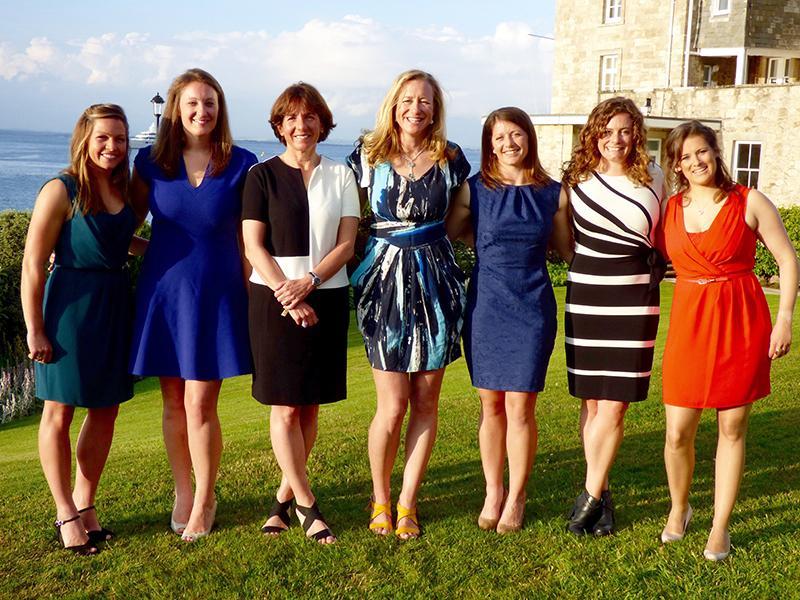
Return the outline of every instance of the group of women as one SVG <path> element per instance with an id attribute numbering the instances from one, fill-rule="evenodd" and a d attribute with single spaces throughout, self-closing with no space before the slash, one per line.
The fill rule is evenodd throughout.
<path id="1" fill-rule="evenodd" d="M 632 101 L 616 97 L 593 109 L 559 183 L 540 164 L 535 133 L 529 117 L 517 108 L 496 109 L 483 124 L 480 171 L 473 176 L 460 148 L 446 139 L 444 94 L 433 76 L 417 69 L 398 75 L 380 107 L 374 129 L 362 135 L 344 166 L 319 155 L 316 148 L 336 125 L 321 93 L 305 82 L 289 86 L 275 101 L 268 121 L 285 152 L 258 164 L 253 154 L 232 144 L 224 93 L 211 74 L 192 68 L 172 82 L 157 143 L 139 151 L 128 176 L 128 121 L 116 105 L 92 105 L 82 114 L 73 133 L 70 167 L 42 188 L 34 209 L 25 250 L 22 292 L 31 358 L 36 361 L 37 396 L 45 401 L 38 441 L 42 465 L 56 505 L 58 540 L 69 550 L 89 556 L 114 535 L 100 524 L 93 502 L 111 443 L 118 405 L 132 396 L 130 374 L 159 377 L 163 399 L 163 437 L 175 484 L 170 527 L 188 543 L 211 533 L 217 507 L 214 488 L 223 448 L 217 405 L 222 378 L 253 372 L 253 398 L 270 406 L 270 437 L 282 476 L 263 533 L 275 537 L 289 528 L 294 510 L 307 536 L 324 545 L 337 541 L 311 489 L 306 466 L 317 436 L 319 405 L 345 399 L 350 282 L 376 390 L 376 411 L 367 435 L 372 488 L 369 530 L 406 539 L 421 535 L 418 494 L 436 438 L 439 394 L 446 366 L 461 355 L 461 337 L 472 382 L 480 395 L 479 445 L 487 491 L 477 525 L 504 534 L 523 526 L 527 484 L 537 449 L 536 398 L 543 385 L 557 330 L 556 303 L 544 261 L 550 247 L 570 262 L 565 324 L 569 393 L 581 399 L 580 432 L 587 462 L 584 488 L 574 505 L 566 528 L 579 536 L 612 534 L 616 525 L 608 477 L 621 443 L 627 405 L 647 398 L 659 315 L 659 286 L 667 253 L 678 275 L 663 365 L 667 428 L 665 455 L 672 505 L 661 539 L 665 544 L 682 539 L 693 513 L 688 500 L 694 462 L 694 438 L 702 408 L 716 408 L 719 426 L 713 523 L 704 556 L 719 561 L 731 551 L 727 528 L 744 465 L 744 442 L 751 403 L 769 393 L 769 361 L 788 353 L 798 280 L 797 257 L 772 203 L 759 192 L 733 184 L 721 158 L 714 132 L 696 121 L 678 126 L 666 139 L 667 159 L 676 194 L 666 201 L 664 175 L 648 158 L 643 116 Z M 775 326 L 752 270 L 756 239 L 762 239 L 780 266 L 781 299 Z M 467 291 L 450 242 L 460 238 L 475 247 L 476 262 Z M 72 483 L 69 429 L 76 405 L 89 408 L 77 445 L 77 472 Z M 368 211 L 370 233 L 360 262 L 348 282 L 346 265 L 353 256 L 360 216 Z M 132 312 L 124 263 L 128 253 L 145 255 Z M 402 483 L 393 512 L 391 477 L 408 411 Z M 150 243 L 132 235 L 149 211 L 153 217 Z M 47 258 L 55 251 L 54 271 L 46 277 Z"/>

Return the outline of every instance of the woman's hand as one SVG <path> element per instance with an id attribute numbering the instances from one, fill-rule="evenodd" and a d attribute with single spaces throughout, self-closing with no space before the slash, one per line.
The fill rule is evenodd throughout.
<path id="1" fill-rule="evenodd" d="M 770 338 L 769 353 L 770 359 L 775 360 L 789 353 L 791 345 L 791 323 L 779 317 L 773 327 Z"/>
<path id="2" fill-rule="evenodd" d="M 29 350 L 29 354 L 28 357 L 32 360 L 43 363 L 51 362 L 52 357 L 52 346 L 46 335 L 42 332 L 28 332 L 27 337 L 27 342 Z"/>
<path id="3" fill-rule="evenodd" d="M 310 275 L 297 279 L 287 279 L 275 287 L 274 295 L 284 308 L 290 310 L 297 308 L 314 288 Z"/>
<path id="4" fill-rule="evenodd" d="M 295 308 L 289 310 L 289 315 L 292 317 L 296 324 L 302 327 L 310 327 L 316 325 L 319 321 L 315 312 L 311 306 L 304 302 L 300 302 Z"/>

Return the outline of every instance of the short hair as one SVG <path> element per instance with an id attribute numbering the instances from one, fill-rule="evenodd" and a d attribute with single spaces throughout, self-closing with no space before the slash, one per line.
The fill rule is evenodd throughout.
<path id="1" fill-rule="evenodd" d="M 722 159 L 720 149 L 715 131 L 709 127 L 696 120 L 692 120 L 683 123 L 671 130 L 665 141 L 668 167 L 667 175 L 670 183 L 676 192 L 686 191 L 689 187 L 689 183 L 680 168 L 684 142 L 690 137 L 697 136 L 702 137 L 716 156 L 715 185 L 719 190 L 715 197 L 715 201 L 719 201 L 725 198 L 736 185 Z"/>
<path id="2" fill-rule="evenodd" d="M 269 122 L 277 139 L 285 145 L 285 141 L 278 131 L 285 115 L 296 114 L 301 107 L 318 116 L 322 127 L 318 141 L 322 142 L 326 140 L 331 130 L 336 127 L 330 108 L 319 91 L 312 85 L 301 81 L 287 87 L 278 97 L 273 104 L 270 115 Z"/>
<path id="3" fill-rule="evenodd" d="M 499 122 L 509 122 L 521 128 L 528 138 L 528 148 L 527 153 L 523 160 L 522 168 L 526 171 L 526 176 L 537 187 L 543 187 L 553 181 L 541 165 L 538 155 L 538 143 L 536 134 L 531 120 L 527 113 L 516 107 L 505 107 L 494 110 L 490 113 L 484 122 L 481 139 L 481 179 L 485 186 L 492 189 L 502 186 L 497 158 L 493 151 L 493 128 Z"/>
<path id="4" fill-rule="evenodd" d="M 75 201 L 73 210 L 80 210 L 83 214 L 96 213 L 104 209 L 104 205 L 93 183 L 90 173 L 89 143 L 96 121 L 102 119 L 116 119 L 124 124 L 126 141 L 125 158 L 111 172 L 111 182 L 120 192 L 124 201 L 128 201 L 127 192 L 130 178 L 129 155 L 129 125 L 123 109 L 115 104 L 94 104 L 85 109 L 78 119 L 72 133 L 70 148 L 70 165 L 63 171 L 75 179 L 78 192 Z"/>
<path id="5" fill-rule="evenodd" d="M 180 97 L 186 86 L 196 82 L 208 85 L 216 92 L 218 101 L 217 120 L 215 128 L 211 135 L 212 154 L 209 174 L 216 176 L 223 172 L 228 165 L 232 156 L 233 141 L 224 93 L 220 84 L 210 73 L 198 68 L 194 68 L 186 71 L 174 79 L 169 89 L 164 112 L 159 129 L 157 139 L 151 151 L 153 160 L 167 175 L 174 178 L 180 170 L 182 155 L 186 140 L 180 116 Z"/>
<path id="6" fill-rule="evenodd" d="M 431 73 L 414 69 L 403 72 L 396 77 L 385 96 L 377 113 L 375 128 L 360 137 L 369 165 L 374 165 L 380 162 L 389 160 L 401 153 L 400 136 L 396 123 L 396 109 L 404 86 L 411 81 L 422 80 L 430 84 L 433 94 L 433 113 L 432 122 L 427 131 L 426 142 L 430 153 L 434 161 L 441 163 L 453 157 L 447 147 L 444 95 L 440 85 Z"/>
<path id="7" fill-rule="evenodd" d="M 571 187 L 589 178 L 592 171 L 598 167 L 602 158 L 598 149 L 598 143 L 611 119 L 618 114 L 629 114 L 633 124 L 633 138 L 631 151 L 626 159 L 626 176 L 640 185 L 647 185 L 653 181 L 648 169 L 650 160 L 646 145 L 647 133 L 642 113 L 631 99 L 618 96 L 599 102 L 591 112 L 586 123 L 580 131 L 579 142 L 573 149 L 571 158 L 564 170 L 564 182 Z"/>

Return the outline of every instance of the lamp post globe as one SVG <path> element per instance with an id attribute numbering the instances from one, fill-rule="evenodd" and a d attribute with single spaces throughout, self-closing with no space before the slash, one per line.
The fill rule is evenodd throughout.
<path id="1" fill-rule="evenodd" d="M 156 119 L 156 131 L 158 129 L 160 118 L 163 113 L 163 106 L 165 102 L 158 92 L 151 100 L 153 108 L 153 114 Z"/>

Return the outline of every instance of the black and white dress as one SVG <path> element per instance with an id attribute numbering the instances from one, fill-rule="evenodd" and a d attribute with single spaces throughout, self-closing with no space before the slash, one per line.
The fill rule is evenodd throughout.
<path id="1" fill-rule="evenodd" d="M 566 350 L 569 390 L 572 395 L 584 399 L 603 399 L 630 402 L 642 401 L 647 397 L 659 318 L 658 259 L 654 244 L 663 191 L 663 174 L 658 167 L 651 166 L 652 183 L 642 187 L 624 176 L 611 176 L 595 173 L 587 180 L 573 187 L 570 194 L 576 245 L 575 256 L 568 275 L 565 322 Z"/>
<path id="2" fill-rule="evenodd" d="M 344 267 L 310 294 L 305 301 L 314 309 L 320 322 L 307 328 L 299 327 L 290 316 L 281 316 L 283 309 L 273 292 L 254 269 L 250 278 L 249 327 L 254 368 L 252 394 L 262 404 L 296 406 L 329 403 L 346 398 L 346 359 L 349 316 L 348 278 Z M 286 164 L 277 156 L 250 168 L 244 188 L 242 220 L 258 220 L 266 224 L 264 244 L 287 278 L 296 279 L 307 275 L 335 247 L 340 221 L 344 217 L 360 217 L 359 201 L 354 176 L 349 168 L 323 157 L 311 176 L 306 190 L 301 171 Z"/>

